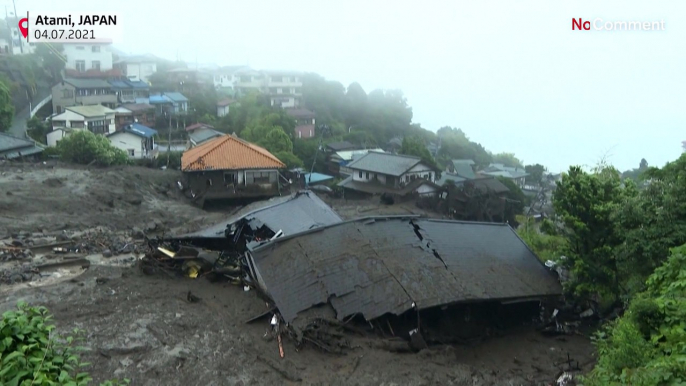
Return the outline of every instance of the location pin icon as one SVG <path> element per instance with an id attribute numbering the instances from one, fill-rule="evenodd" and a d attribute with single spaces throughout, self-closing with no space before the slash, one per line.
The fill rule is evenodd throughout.
<path id="1" fill-rule="evenodd" d="M 28 34 L 28 19 L 26 18 L 22 18 L 24 19 L 19 20 L 18 26 L 20 31 L 24 38 L 27 38 Z"/>

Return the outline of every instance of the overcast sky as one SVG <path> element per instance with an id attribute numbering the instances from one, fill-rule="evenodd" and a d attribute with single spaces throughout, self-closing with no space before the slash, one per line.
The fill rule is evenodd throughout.
<path id="1" fill-rule="evenodd" d="M 566 169 L 570 164 L 593 165 L 604 155 L 621 170 L 637 167 L 642 157 L 657 167 L 680 156 L 682 140 L 686 139 L 686 2 L 680 1 L 495 1 L 362 1 L 248 0 L 214 1 L 83 0 L 16 0 L 18 12 L 117 12 L 124 26 L 124 41 L 117 46 L 128 53 L 151 53 L 165 58 L 225 65 L 246 64 L 258 69 L 281 69 L 313 71 L 345 85 L 357 80 L 367 92 L 377 88 L 402 89 L 414 111 L 414 121 L 433 132 L 445 125 L 462 128 L 469 137 L 494 152 L 513 152 L 526 163 L 544 163 L 552 172 Z M 665 21 L 665 31 L 572 31 L 573 17 L 619 21 Z"/>

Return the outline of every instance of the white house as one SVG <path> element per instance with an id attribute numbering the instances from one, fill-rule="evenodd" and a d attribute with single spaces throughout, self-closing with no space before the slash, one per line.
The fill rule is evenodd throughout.
<path id="1" fill-rule="evenodd" d="M 148 82 L 151 75 L 157 72 L 157 66 L 158 58 L 152 55 L 146 54 L 148 55 L 142 55 L 126 57 L 116 62 L 115 67 L 119 68 L 126 77 L 131 81 L 139 81 Z"/>
<path id="2" fill-rule="evenodd" d="M 235 101 L 231 99 L 225 99 L 218 102 L 217 103 L 217 116 L 219 117 L 223 117 L 229 115 L 230 109 L 230 105 L 234 103 Z"/>
<path id="3" fill-rule="evenodd" d="M 48 146 L 55 146 L 59 140 L 67 136 L 74 130 L 83 130 L 87 129 L 95 134 L 107 134 L 115 132 L 115 110 L 110 109 L 101 105 L 89 105 L 85 106 L 78 106 L 66 107 L 64 112 L 52 117 L 53 131 L 47 134 L 47 140 Z"/>
<path id="4" fill-rule="evenodd" d="M 122 130 L 106 135 L 113 146 L 125 151 L 132 159 L 152 158 L 156 156 L 157 152 L 156 145 L 154 141 L 154 137 L 158 131 L 138 123 L 135 123 L 124 126 Z"/>
<path id="5" fill-rule="evenodd" d="M 85 72 L 89 70 L 100 71 L 108 71 L 113 69 L 113 62 L 111 48 L 111 44 L 103 43 L 70 43 L 63 45 L 63 53 L 67 60 L 64 68 L 81 72 Z"/>
<path id="6" fill-rule="evenodd" d="M 412 193 L 423 195 L 430 194 L 435 194 L 439 187 L 435 184 L 436 178 L 436 169 L 427 164 L 417 157 L 370 151 L 347 165 L 352 174 L 338 185 L 348 189 L 373 194 L 393 194 L 402 196 Z"/>

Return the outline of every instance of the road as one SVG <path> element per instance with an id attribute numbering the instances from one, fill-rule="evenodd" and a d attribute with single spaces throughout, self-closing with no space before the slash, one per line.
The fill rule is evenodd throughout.
<path id="1" fill-rule="evenodd" d="M 22 138 L 24 138 L 26 130 L 26 122 L 29 118 L 30 112 L 30 108 L 38 103 L 44 99 L 51 94 L 50 88 L 45 90 L 40 90 L 33 99 L 31 106 L 27 106 L 19 112 L 15 114 L 12 124 L 9 131 L 9 134 Z"/>

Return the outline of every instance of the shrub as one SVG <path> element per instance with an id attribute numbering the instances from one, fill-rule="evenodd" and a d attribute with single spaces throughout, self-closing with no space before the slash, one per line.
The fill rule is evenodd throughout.
<path id="1" fill-rule="evenodd" d="M 5 312 L 0 320 L 0 385 L 15 386 L 44 385 L 52 385 L 77 386 L 88 385 L 92 380 L 89 373 L 77 371 L 90 363 L 81 362 L 79 353 L 85 349 L 76 344 L 83 341 L 81 330 L 74 329 L 71 335 L 61 336 L 54 331 L 55 327 L 52 323 L 53 318 L 45 307 L 30 307 L 27 303 L 20 302 L 15 310 Z M 105 382 L 102 386 L 111 386 L 130 383 L 127 379 L 122 382 L 114 380 Z"/>
<path id="2" fill-rule="evenodd" d="M 79 130 L 73 132 L 67 137 L 59 141 L 57 148 L 61 159 L 65 161 L 83 164 L 89 164 L 93 162 L 101 166 L 124 165 L 129 163 L 129 159 L 126 152 L 113 146 L 107 138 L 103 136 L 94 134 L 86 130 Z"/>
<path id="3" fill-rule="evenodd" d="M 599 354 L 598 364 L 584 380 L 584 385 L 675 385 L 686 384 L 686 275 L 686 245 L 672 249 L 667 262 L 653 273 L 646 282 L 647 290 L 633 299 L 625 315 L 596 335 L 595 341 Z"/>

